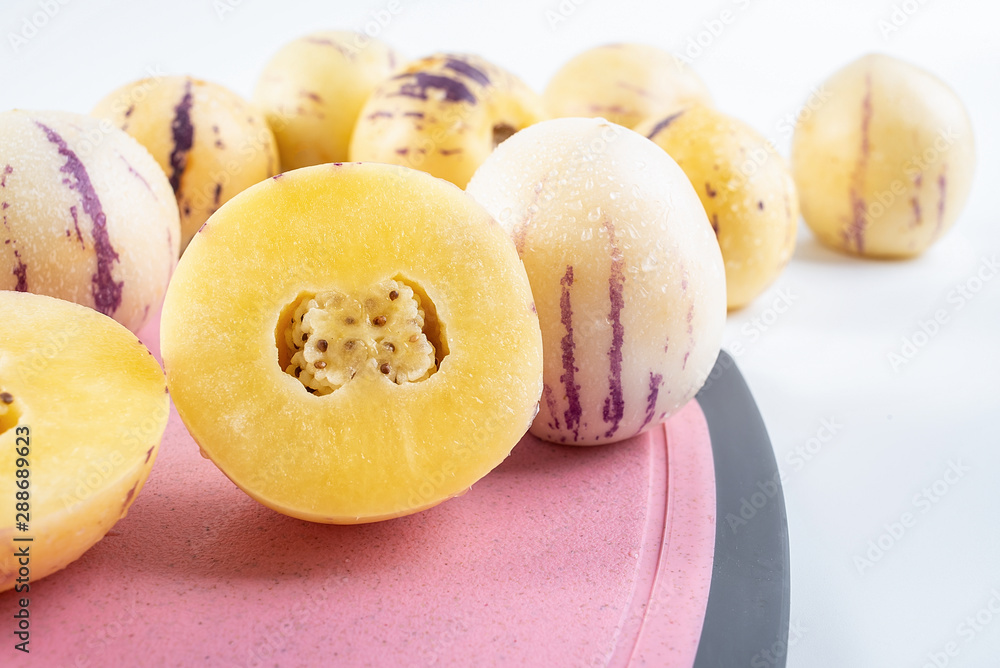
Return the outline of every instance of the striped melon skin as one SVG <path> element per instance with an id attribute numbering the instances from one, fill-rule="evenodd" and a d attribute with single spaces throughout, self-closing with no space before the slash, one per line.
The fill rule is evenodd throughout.
<path id="1" fill-rule="evenodd" d="M 455 186 L 408 168 L 374 164 L 329 164 L 295 170 L 252 187 L 219 210 L 189 245 L 168 291 L 161 322 L 161 342 L 168 381 L 178 412 L 202 449 L 235 484 L 264 505 L 291 516 L 318 522 L 355 523 L 380 520 L 416 512 L 463 492 L 503 460 L 530 426 L 541 392 L 541 336 L 527 276 L 507 235 L 480 206 Z M 328 395 L 310 394 L 300 380 L 286 371 L 287 355 L 276 342 L 291 305 L 303 295 L 335 290 L 353 297 L 396 277 L 420 288 L 433 304 L 447 350 L 437 370 L 424 380 L 397 384 L 377 372 L 361 373 Z"/>
<path id="2" fill-rule="evenodd" d="M 794 133 L 791 151 L 792 172 L 800 195 L 803 218 L 816 238 L 826 246 L 848 254 L 877 258 L 907 258 L 919 255 L 941 238 L 956 222 L 968 198 L 975 174 L 976 154 L 975 140 L 969 112 L 954 90 L 931 73 L 905 61 L 883 54 L 871 53 L 856 60 L 834 73 L 818 88 L 830 98 L 801 114 Z"/>
<path id="3" fill-rule="evenodd" d="M 0 289 L 49 295 L 89 306 L 117 320 L 137 333 L 160 306 L 179 251 L 180 232 L 177 208 L 166 177 L 146 150 L 132 138 L 106 121 L 68 112 L 12 110 L 0 114 Z"/>
<path id="4" fill-rule="evenodd" d="M 549 120 L 524 130 L 500 146 L 475 174 L 467 191 L 490 211 L 511 234 L 528 273 L 537 304 L 545 351 L 544 390 L 541 410 L 530 431 L 538 437 L 555 442 L 588 445 L 624 440 L 663 420 L 691 399 L 705 382 L 719 352 L 726 313 L 725 275 L 719 247 L 698 196 L 677 164 L 656 145 L 635 132 L 600 119 Z"/>
<path id="5" fill-rule="evenodd" d="M 799 214 L 797 191 L 787 164 L 765 138 L 744 122 L 711 108 L 698 106 L 662 118 L 653 116 L 635 129 L 659 145 L 678 163 L 695 187 L 716 234 L 725 263 L 728 307 L 732 309 L 742 308 L 764 291 L 777 277 L 790 260 L 794 251 Z"/>
<path id="6" fill-rule="evenodd" d="M 237 193 L 279 171 L 277 145 L 263 113 L 239 95 L 220 85 L 186 76 L 177 75 L 142 79 L 125 85 L 107 95 L 92 110 L 91 115 L 108 120 L 132 136 L 150 152 L 167 176 L 172 187 L 180 213 L 182 253 L 190 239 L 213 212 Z"/>
<path id="7" fill-rule="evenodd" d="M 424 171 L 464 188 L 478 167 L 507 136 L 542 119 L 544 112 L 541 97 L 514 75 L 479 57 L 467 54 L 435 54 L 410 63 L 377 87 L 360 112 L 350 146 L 350 159 L 403 165 Z"/>
<path id="8" fill-rule="evenodd" d="M 547 111 L 552 118 L 573 117 L 600 117 L 632 129 L 651 115 L 667 115 L 694 104 L 712 105 L 711 95 L 699 76 L 678 57 L 666 51 L 644 44 L 624 43 L 599 46 L 580 53 L 563 65 L 549 81 L 543 95 Z"/>
<path id="9" fill-rule="evenodd" d="M 163 372 L 150 352 L 123 325 L 89 308 L 43 295 L 0 290 L 0 440 L 0 490 L 0 592 L 16 586 L 20 566 L 14 555 L 17 549 L 29 545 L 31 583 L 69 565 L 104 536 L 136 500 L 153 465 L 170 410 Z M 18 531 L 15 526 L 17 466 L 16 449 L 27 426 L 30 512 L 27 532 Z M 30 543 L 13 541 L 26 535 L 34 538 Z"/>
<path id="10" fill-rule="evenodd" d="M 265 114 L 277 141 L 282 167 L 286 170 L 347 159 L 350 140 L 360 110 L 375 87 L 390 75 L 402 60 L 395 51 L 380 41 L 359 33 L 326 30 L 311 33 L 285 44 L 263 68 L 254 91 L 253 100 Z"/>

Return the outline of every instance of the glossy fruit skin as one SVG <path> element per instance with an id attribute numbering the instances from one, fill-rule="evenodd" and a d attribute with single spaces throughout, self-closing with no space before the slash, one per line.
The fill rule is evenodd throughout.
<path id="1" fill-rule="evenodd" d="M 135 140 L 106 121 L 64 112 L 11 110 L 0 115 L 0 289 L 44 294 L 90 306 L 137 332 L 160 306 L 178 255 L 180 232 L 177 208 L 167 178 L 148 152 Z"/>
<path id="2" fill-rule="evenodd" d="M 402 61 L 398 54 L 385 44 L 366 35 L 343 31 L 319 31 L 303 36 L 283 46 L 264 67 L 255 88 L 253 99 L 264 112 L 277 140 L 283 169 L 288 170 L 330 162 L 346 161 L 352 133 L 361 108 L 375 87 L 390 75 Z"/>
<path id="3" fill-rule="evenodd" d="M 671 53 L 643 44 L 626 43 L 599 46 L 580 53 L 562 66 L 550 80 L 544 92 L 545 106 L 550 118 L 573 117 L 599 117 L 632 129 L 651 116 L 665 116 L 695 104 L 710 106 L 712 101 L 709 91 L 697 74 Z"/>
<path id="4" fill-rule="evenodd" d="M 0 591 L 15 587 L 19 570 L 14 547 L 25 546 L 12 538 L 30 535 L 30 584 L 69 565 L 104 536 L 136 500 L 153 465 L 169 414 L 169 399 L 162 370 L 147 349 L 124 326 L 90 308 L 42 295 L 0 290 L 0 393 L 9 395 L 16 415 L 0 419 L 0 446 L 7 455 L 0 460 L 0 483 L 6 492 L 0 500 Z M 15 530 L 15 481 L 28 479 L 29 509 L 28 532 Z M 16 447 L 27 447 L 28 476 L 18 477 Z"/>
<path id="5" fill-rule="evenodd" d="M 415 168 L 464 187 L 476 169 L 491 153 L 496 145 L 510 134 L 539 121 L 545 116 L 540 97 L 517 77 L 479 57 L 466 54 L 436 54 L 411 63 L 378 86 L 361 111 L 351 143 L 350 160 L 390 163 Z"/>
<path id="6" fill-rule="evenodd" d="M 511 235 L 530 279 L 542 330 L 545 363 L 543 399 L 531 432 L 540 438 L 561 444 L 590 445 L 624 440 L 662 421 L 692 398 L 705 381 L 719 353 L 726 314 L 725 279 L 721 252 L 698 197 L 683 172 L 664 151 L 638 133 L 600 119 L 573 118 L 544 121 L 510 138 L 479 168 L 467 191 L 490 211 Z"/>
<path id="7" fill-rule="evenodd" d="M 970 191 L 975 165 L 975 147 L 970 118 L 960 99 L 944 82 L 918 67 L 883 54 L 869 54 L 844 67 L 822 84 L 829 98 L 821 107 L 802 114 L 793 139 L 792 169 L 801 200 L 803 218 L 818 239 L 827 246 L 846 253 L 877 258 L 903 258 L 919 255 L 938 240 L 956 222 Z"/>
<path id="8" fill-rule="evenodd" d="M 527 430 L 541 395 L 541 338 L 527 277 L 509 238 L 481 207 L 455 186 L 415 170 L 382 164 L 329 164 L 294 170 L 252 187 L 220 209 L 193 240 L 171 284 L 162 314 L 161 341 L 168 382 L 179 414 L 202 449 L 230 479 L 253 498 L 282 513 L 319 523 L 360 523 L 392 518 L 425 509 L 464 491 L 503 460 Z M 327 396 L 312 395 L 285 367 L 275 339 L 288 307 L 303 294 L 334 289 L 354 295 L 397 275 L 422 288 L 435 307 L 447 354 L 427 380 L 398 385 L 377 374 L 361 374 Z"/>
<path id="9" fill-rule="evenodd" d="M 109 120 L 135 138 L 151 153 L 167 176 L 176 197 L 181 223 L 181 251 L 209 216 L 236 193 L 280 171 L 275 139 L 263 115 L 255 106 L 223 86 L 187 76 L 165 76 L 132 82 L 112 92 L 96 105 L 90 115 Z"/>
<path id="10" fill-rule="evenodd" d="M 747 124 L 712 108 L 697 106 L 662 118 L 653 117 L 635 129 L 668 152 L 685 172 L 698 194 L 718 239 L 725 264 L 728 309 L 738 309 L 751 302 L 775 280 L 794 253 L 799 213 L 797 192 L 787 164 L 766 139 Z"/>

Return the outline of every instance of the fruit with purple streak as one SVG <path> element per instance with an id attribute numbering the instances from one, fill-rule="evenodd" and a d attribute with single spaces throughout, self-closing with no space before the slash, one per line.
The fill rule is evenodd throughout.
<path id="1" fill-rule="evenodd" d="M 818 107 L 802 112 L 793 140 L 792 167 L 801 200 L 803 218 L 819 240 L 832 248 L 857 255 L 877 257 L 908 257 L 920 254 L 941 237 L 956 221 L 970 192 L 975 163 L 975 149 L 970 117 L 956 93 L 937 77 L 913 65 L 885 55 L 871 54 L 854 61 L 830 77 L 822 86 L 829 98 Z"/>
<path id="2" fill-rule="evenodd" d="M 718 355 L 726 313 L 725 279 L 721 252 L 703 208 L 687 177 L 665 152 L 638 133 L 600 119 L 558 119 L 536 124 L 508 140 L 482 165 L 468 186 L 468 193 L 486 207 L 512 236 L 529 276 L 542 330 L 545 384 L 540 412 L 530 431 L 545 440 L 585 445 L 618 441 L 635 435 L 667 417 L 693 397 L 706 379 Z"/>
<path id="3" fill-rule="evenodd" d="M 91 307 L 137 331 L 159 307 L 176 262 L 180 237 L 177 208 L 167 178 L 148 152 L 132 138 L 105 121 L 70 113 L 12 110 L 0 115 L 0 289 L 47 294 Z"/>
<path id="4" fill-rule="evenodd" d="M 179 413 L 205 454 L 248 495 L 277 511 L 307 520 L 335 523 L 371 522 L 416 512 L 463 492 L 503 460 L 528 428 L 538 406 L 542 377 L 541 336 L 527 277 L 509 237 L 480 206 L 455 186 L 412 169 L 378 164 L 330 164 L 295 170 L 248 189 L 217 212 L 189 246 L 171 283 L 162 313 L 161 342 L 168 382 Z"/>
<path id="5" fill-rule="evenodd" d="M 306 35 L 284 45 L 265 66 L 255 87 L 254 100 L 264 112 L 277 140 L 283 169 L 288 170 L 317 164 L 347 160 L 349 144 L 356 120 L 365 101 L 378 84 L 389 76 L 396 67 L 399 57 L 393 50 L 381 42 L 365 35 L 342 31 L 321 31 Z"/>
<path id="6" fill-rule="evenodd" d="M 546 109 L 550 117 L 600 117 L 629 128 L 652 116 L 665 116 L 694 104 L 711 105 L 711 95 L 701 79 L 676 56 L 651 46 L 640 44 L 611 44 L 593 48 L 579 54 L 562 66 L 549 82 L 544 93 Z"/>
<path id="7" fill-rule="evenodd" d="M 543 107 L 540 97 L 517 77 L 479 57 L 470 55 L 438 54 L 411 63 L 378 87 L 366 103 L 360 114 L 351 143 L 350 160 L 382 162 L 416 168 L 464 187 L 476 169 L 498 144 L 514 133 L 542 119 Z"/>
<path id="8" fill-rule="evenodd" d="M 790 259 L 794 250 L 799 213 L 796 190 L 786 163 L 765 138 L 741 121 L 708 107 L 696 107 L 664 117 L 653 117 L 635 129 L 666 150 L 687 175 L 699 196 L 718 239 L 725 264 L 728 308 L 733 309 L 745 306 L 772 283 Z"/>
<path id="9" fill-rule="evenodd" d="M 153 465 L 169 413 L 169 399 L 162 370 L 147 349 L 124 326 L 91 309 L 43 295 L 2 291 L 0 295 L 0 426 L 0 489 L 0 592 L 15 586 L 22 565 L 15 556 L 15 547 L 30 546 L 30 578 L 33 582 L 67 566 L 103 537 L 126 512 L 138 496 Z M 15 542 L 13 538 L 31 536 L 32 542 Z M 19 520 L 27 525 L 26 530 L 16 526 Z"/>
<path id="10" fill-rule="evenodd" d="M 147 148 L 167 175 L 176 197 L 181 219 L 181 251 L 210 215 L 235 194 L 277 172 L 279 168 L 276 143 L 264 117 L 256 107 L 223 86 L 185 76 L 166 76 L 137 81 L 123 86 L 100 101 L 91 113 L 95 116 L 108 119 L 134 137 Z"/>

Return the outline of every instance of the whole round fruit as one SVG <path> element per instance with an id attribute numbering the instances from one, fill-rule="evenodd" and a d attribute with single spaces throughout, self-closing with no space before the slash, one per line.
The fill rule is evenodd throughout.
<path id="1" fill-rule="evenodd" d="M 177 410 L 205 454 L 248 495 L 279 512 L 307 520 L 335 523 L 371 522 L 416 512 L 459 494 L 501 462 L 528 429 L 541 395 L 541 336 L 527 277 L 510 240 L 487 213 L 457 187 L 414 170 L 381 164 L 329 164 L 295 170 L 253 187 L 221 208 L 195 238 L 181 260 L 164 305 L 160 335 L 167 378 Z"/>
<path id="2" fill-rule="evenodd" d="M 390 75 L 397 65 L 398 55 L 385 44 L 366 35 L 342 31 L 320 31 L 303 36 L 283 46 L 265 66 L 255 87 L 254 100 L 264 112 L 277 140 L 283 170 L 289 170 L 317 164 L 347 160 L 351 136 L 361 108 L 375 87 Z"/>
<path id="3" fill-rule="evenodd" d="M 561 67 L 549 82 L 544 93 L 545 107 L 550 117 L 600 117 L 629 128 L 652 116 L 665 116 L 694 104 L 712 105 L 710 93 L 700 78 L 677 57 L 670 53 L 648 45 L 627 43 L 599 46 L 580 53 Z"/>
<path id="4" fill-rule="evenodd" d="M 439 54 L 413 62 L 378 87 L 362 109 L 352 138 L 350 154 L 352 160 L 389 163 L 415 168 L 464 187 L 476 169 L 498 144 L 517 131 L 542 119 L 543 112 L 540 98 L 518 78 L 481 58 L 470 55 Z"/>
<path id="5" fill-rule="evenodd" d="M 92 112 L 93 116 L 108 119 L 135 138 L 148 149 L 168 177 L 179 207 L 182 233 L 181 251 L 209 216 L 231 197 L 253 184 L 276 173 L 279 168 L 275 140 L 262 113 L 238 95 L 220 85 L 183 76 L 167 76 L 137 81 L 123 86 L 100 101 Z"/>
<path id="6" fill-rule="evenodd" d="M 975 150 L 970 118 L 960 99 L 945 83 L 922 69 L 889 56 L 874 54 L 862 57 L 839 71 L 822 85 L 830 97 L 821 107 L 802 114 L 793 139 L 792 164 L 804 219 L 819 240 L 834 249 L 858 255 L 889 258 L 919 255 L 938 239 L 956 222 L 971 188 L 975 162 Z"/>
<path id="7" fill-rule="evenodd" d="M 153 465 L 169 413 L 169 399 L 162 370 L 147 349 L 125 327 L 92 309 L 43 295 L 0 290 L 0 446 L 5 454 L 0 460 L 0 485 L 5 491 L 0 502 L 0 592 L 11 588 L 24 575 L 14 549 L 29 546 L 31 583 L 69 565 L 104 536 L 136 500 Z M 14 542 L 15 537 L 30 537 L 32 542 Z"/>
<path id="8" fill-rule="evenodd" d="M 147 151 L 135 140 L 106 121 L 69 113 L 14 110 L 0 113 L 0 239 L 0 289 L 45 294 L 89 306 L 137 332 L 160 305 L 177 259 L 180 234 L 177 209 L 168 180 Z"/>
<path id="9" fill-rule="evenodd" d="M 663 118 L 653 117 L 635 129 L 652 140 L 674 158 L 694 186 L 703 205 L 718 239 L 725 265 L 727 301 L 729 309 L 742 308 L 772 283 L 790 259 L 794 250 L 799 213 L 797 193 L 789 170 L 785 162 L 766 139 L 746 124 L 712 108 L 698 106 Z"/>
<path id="10" fill-rule="evenodd" d="M 702 387 L 718 355 L 726 316 L 725 277 L 720 250 L 701 203 L 684 173 L 664 151 L 637 133 L 601 119 L 546 120 L 510 138 L 479 168 L 467 191 L 490 211 L 511 235 L 528 274 L 541 324 L 545 365 L 543 399 L 531 433 L 545 440 L 585 445 L 623 440 L 651 427 L 683 406 Z"/>

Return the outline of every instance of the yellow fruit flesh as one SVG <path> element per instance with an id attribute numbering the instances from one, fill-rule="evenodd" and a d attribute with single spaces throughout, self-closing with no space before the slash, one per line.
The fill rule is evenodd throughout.
<path id="1" fill-rule="evenodd" d="M 168 380 L 178 411 L 201 448 L 225 474 L 252 497 L 277 511 L 312 521 L 349 523 L 379 520 L 415 512 L 460 493 L 498 464 L 528 429 L 541 393 L 541 337 L 526 276 L 512 243 L 487 213 L 456 187 L 415 171 L 386 165 L 322 165 L 292 172 L 255 186 L 222 208 L 193 240 L 172 281 L 162 316 L 161 339 Z M 395 279 L 414 289 L 427 316 L 422 330 L 429 340 L 437 330 L 445 339 L 432 347 L 441 357 L 439 369 L 420 381 L 397 383 L 382 373 L 359 373 L 329 394 L 311 394 L 287 367 L 292 355 L 284 332 L 303 297 L 335 291 L 356 300 Z M 386 320 L 384 327 L 399 335 L 413 325 Z"/>
<path id="2" fill-rule="evenodd" d="M 0 458 L 0 544 L 0 591 L 14 587 L 19 567 L 15 558 L 15 537 L 32 536 L 30 571 L 33 582 L 70 564 L 105 535 L 136 499 L 153 464 L 170 409 L 162 371 L 147 349 L 123 326 L 91 309 L 41 295 L 0 291 L 0 398 L 0 448 L 11 456 Z M 28 427 L 30 512 L 27 533 L 15 528 L 16 456 L 17 436 L 24 436 L 23 427 Z"/>

